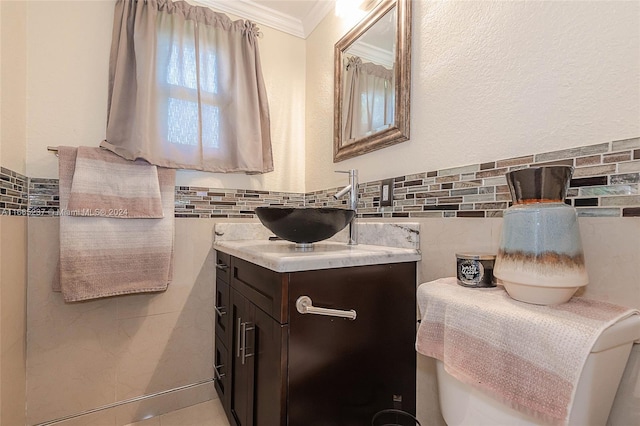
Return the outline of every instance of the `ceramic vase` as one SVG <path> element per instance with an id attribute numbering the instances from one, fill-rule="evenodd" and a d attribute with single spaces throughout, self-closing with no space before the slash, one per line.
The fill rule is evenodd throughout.
<path id="1" fill-rule="evenodd" d="M 580 287 L 587 285 L 588 281 L 576 212 L 574 208 L 564 203 L 573 168 L 569 166 L 535 167 L 509 172 L 506 176 L 514 205 L 505 211 L 500 247 L 495 264 L 494 275 L 512 298 L 529 303 L 547 305 L 563 303 L 569 300 Z"/>

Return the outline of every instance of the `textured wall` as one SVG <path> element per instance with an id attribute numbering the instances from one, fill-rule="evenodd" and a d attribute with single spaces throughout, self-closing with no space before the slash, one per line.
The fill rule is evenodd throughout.
<path id="1" fill-rule="evenodd" d="M 357 168 L 363 181 L 478 163 L 634 137 L 640 134 L 640 33 L 640 2 L 451 2 L 413 1 L 413 18 L 411 112 L 411 141 L 335 164 L 332 160 L 332 105 L 333 45 L 342 35 L 343 22 L 333 16 L 327 17 L 308 39 L 307 91 L 314 90 L 314 97 L 308 99 L 308 116 L 306 140 L 307 146 L 306 191 L 313 191 L 337 185 L 344 180 L 332 170 Z"/>
<path id="2" fill-rule="evenodd" d="M 10 217 L 3 215 L 4 209 L 0 208 L 0 310 L 0 425 L 17 425 L 24 424 L 26 365 L 25 341 L 26 335 L 26 273 L 27 251 L 26 231 L 27 223 L 26 217 Z M 10 2 L 2 1 L 0 5 L 0 101 L 0 163 L 5 173 L 6 167 L 22 174 L 25 170 L 26 74 L 25 33 L 26 5 L 22 2 Z M 0 202 L 4 202 L 7 191 L 7 185 L 13 188 L 13 184 L 5 180 L 8 176 L 3 176 L 2 192 Z"/>
<path id="3" fill-rule="evenodd" d="M 80 146 L 96 146 L 105 138 L 108 64 L 112 30 L 114 1 L 108 0 L 90 1 L 34 1 L 27 4 L 28 25 L 27 30 L 28 153 L 27 172 L 28 177 L 57 177 L 57 158 L 45 148 L 60 145 Z M 263 74 L 269 99 L 275 171 L 264 175 L 217 174 L 183 171 L 178 173 L 177 180 L 180 185 L 258 189 L 266 188 L 278 191 L 304 191 L 304 112 L 305 45 L 303 40 L 263 26 L 264 37 L 260 41 Z"/>
<path id="4" fill-rule="evenodd" d="M 1 44 L 2 42 L 2 49 L 1 70 L 2 76 L 0 83 L 2 90 L 1 140 L 2 139 L 1 151 L 2 166 L 22 174 L 25 174 L 26 154 L 26 65 L 26 3 L 10 1 L 2 3 L 3 15 Z"/>
<path id="5" fill-rule="evenodd" d="M 320 190 L 345 185 L 345 177 L 332 171 L 358 167 L 362 182 L 629 138 L 639 135 L 639 3 L 631 2 L 414 2 L 411 141 L 340 163 L 332 163 L 333 45 L 352 23 L 329 15 L 305 42 L 265 27 L 261 46 L 265 79 L 270 97 L 276 171 L 265 176 L 225 175 L 179 172 L 179 185 L 300 192 Z M 32 218 L 30 224 L 30 310 L 29 320 L 32 385 L 31 395 L 48 391 L 51 395 L 32 407 L 31 420 L 56 417 L 65 395 L 73 401 L 71 413 L 118 399 L 176 384 L 181 379 L 164 372 L 183 361 L 175 347 L 199 336 L 185 332 L 185 327 L 211 299 L 201 295 L 215 275 L 200 262 L 208 255 L 209 219 L 180 224 L 177 241 L 186 270 L 179 292 L 182 307 L 162 296 L 148 300 L 95 302 L 96 310 L 62 306 L 48 290 L 57 238 L 56 219 Z M 78 2 L 28 2 L 27 51 L 28 177 L 57 177 L 57 158 L 46 151 L 46 145 L 96 145 L 104 136 L 106 109 L 106 74 L 113 8 L 112 1 Z M 634 290 L 629 280 L 637 271 L 632 260 L 637 254 L 638 219 L 596 219 L 586 221 L 585 245 L 596 283 L 587 291 L 604 300 L 621 301 Z M 500 219 L 423 219 L 423 257 L 420 280 L 453 274 L 451 255 L 461 246 L 467 250 L 494 246 Z M 438 412 L 431 368 L 422 358 L 418 373 L 421 419 L 437 418 Z M 57 379 L 81 383 L 94 374 L 106 388 L 90 385 L 86 392 L 65 384 L 68 394 L 55 394 Z M 189 373 L 211 375 L 201 358 Z M 92 356 L 104 361 L 102 370 L 93 369 Z M 65 370 L 65 362 L 78 359 L 78 368 Z M 627 419 L 632 411 L 620 408 L 617 419 Z M 192 239 L 203 237 L 193 253 Z M 142 366 L 132 377 L 118 377 Z M 104 343 L 117 346 L 113 351 L 104 351 Z M 627 383 L 638 382 L 634 375 L 626 377 Z M 144 340 L 151 331 L 155 343 Z"/>
<path id="6" fill-rule="evenodd" d="M 58 418 L 119 401 L 212 378 L 213 334 L 213 261 L 211 253 L 211 221 L 177 222 L 174 281 L 166 293 L 107 299 L 80 304 L 64 304 L 59 295 L 49 291 L 55 269 L 59 237 L 57 219 L 30 218 L 29 223 L 28 390 L 28 423 Z M 26 144 L 27 157 L 26 168 L 28 177 L 57 177 L 58 158 L 45 148 L 50 145 L 95 146 L 103 139 L 106 122 L 108 59 L 112 32 L 113 1 L 36 1 L 23 3 L 28 21 L 23 32 L 26 41 L 26 92 L 19 101 L 25 103 L 27 111 Z M 210 174 L 184 171 L 178 172 L 178 185 L 304 192 L 304 41 L 263 26 L 264 37 L 260 41 L 263 71 L 270 105 L 275 172 L 260 176 Z M 210 385 L 148 407 L 141 403 L 100 414 L 100 420 L 108 424 L 120 424 L 213 397 Z"/>
<path id="7" fill-rule="evenodd" d="M 333 109 L 333 45 L 344 33 L 345 23 L 334 16 L 328 16 L 307 40 L 307 91 L 314 90 L 314 98 L 307 101 L 306 166 L 306 192 L 341 186 L 345 176 L 333 174 L 334 170 L 357 168 L 363 182 L 553 151 L 636 137 L 640 134 L 640 2 L 439 2 L 413 1 L 413 28 L 411 112 L 411 139 L 407 142 L 338 163 L 332 163 Z M 638 307 L 637 261 L 640 233 L 638 218 L 583 218 L 581 224 L 591 282 L 586 295 Z M 501 219 L 433 219 L 420 219 L 423 260 L 420 269 L 420 282 L 454 274 L 455 251 L 496 250 Z M 432 361 L 425 357 L 418 357 L 418 411 L 420 420 L 433 425 L 441 423 Z M 637 345 L 611 418 L 612 424 L 637 424 L 638 418 L 633 388 L 638 379 L 638 349 Z"/>

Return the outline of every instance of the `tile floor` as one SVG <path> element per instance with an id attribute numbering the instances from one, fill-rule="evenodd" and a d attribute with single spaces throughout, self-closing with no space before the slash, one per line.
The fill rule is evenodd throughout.
<path id="1" fill-rule="evenodd" d="M 215 399 L 179 410 L 131 424 L 126 426 L 230 426 L 227 420 L 222 407 L 218 399 Z"/>

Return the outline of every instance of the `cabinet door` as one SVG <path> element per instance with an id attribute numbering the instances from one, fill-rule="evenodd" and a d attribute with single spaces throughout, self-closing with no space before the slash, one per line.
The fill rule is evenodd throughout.
<path id="1" fill-rule="evenodd" d="M 222 343 L 218 337 L 215 337 L 214 371 L 215 377 L 214 386 L 216 391 L 226 413 L 229 414 L 230 384 L 230 369 L 231 365 L 228 351 L 226 346 Z"/>
<path id="2" fill-rule="evenodd" d="M 287 353 L 288 325 L 282 325 L 257 307 L 255 313 L 255 345 L 256 349 L 254 379 L 254 413 L 256 426 L 286 426 L 287 377 Z"/>
<path id="3" fill-rule="evenodd" d="M 231 255 L 218 251 L 216 251 L 216 278 L 221 280 L 229 284 L 230 271 Z"/>
<path id="4" fill-rule="evenodd" d="M 232 417 L 231 422 L 236 426 L 254 426 L 254 416 L 253 412 L 254 398 L 255 336 L 255 307 L 244 297 L 232 288 L 230 297 L 232 338 L 232 344 L 231 348 L 233 358 L 232 363 L 230 406 Z"/>
<path id="5" fill-rule="evenodd" d="M 215 336 L 229 349 L 231 345 L 231 334 L 229 330 L 230 316 L 229 310 L 230 300 L 230 289 L 228 284 L 218 278 L 216 281 L 215 320 Z"/>
<path id="6" fill-rule="evenodd" d="M 287 380 L 286 367 L 287 363 L 286 353 L 288 334 L 288 326 L 279 323 L 265 312 L 258 308 L 238 292 L 231 289 L 231 305 L 233 325 L 233 352 L 230 404 L 234 424 L 238 426 L 286 426 L 286 398 Z"/>
<path id="7" fill-rule="evenodd" d="M 288 413 L 290 426 L 354 426 L 369 425 L 376 412 L 396 407 L 415 415 L 415 390 L 416 356 L 415 352 L 416 288 L 415 263 L 400 263 L 291 273 L 289 300 L 290 317 L 289 328 L 288 378 L 289 388 Z M 296 300 L 303 295 L 311 298 L 314 306 L 342 310 L 355 310 L 358 314 L 355 320 L 322 315 L 302 314 L 296 310 Z"/>

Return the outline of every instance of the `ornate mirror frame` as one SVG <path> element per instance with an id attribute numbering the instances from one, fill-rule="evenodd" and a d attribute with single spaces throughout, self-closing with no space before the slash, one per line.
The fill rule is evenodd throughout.
<path id="1" fill-rule="evenodd" d="M 336 43 L 334 49 L 334 162 L 340 161 L 409 140 L 410 120 L 410 92 L 411 78 L 410 74 L 411 50 L 411 0 L 382 0 L 367 16 Z M 383 130 L 360 138 L 353 142 L 343 145 L 343 127 L 342 123 L 344 100 L 344 73 L 343 56 L 345 51 L 360 37 L 381 18 L 394 7 L 397 7 L 396 41 L 395 64 L 394 68 L 395 78 L 395 110 L 394 125 Z"/>

